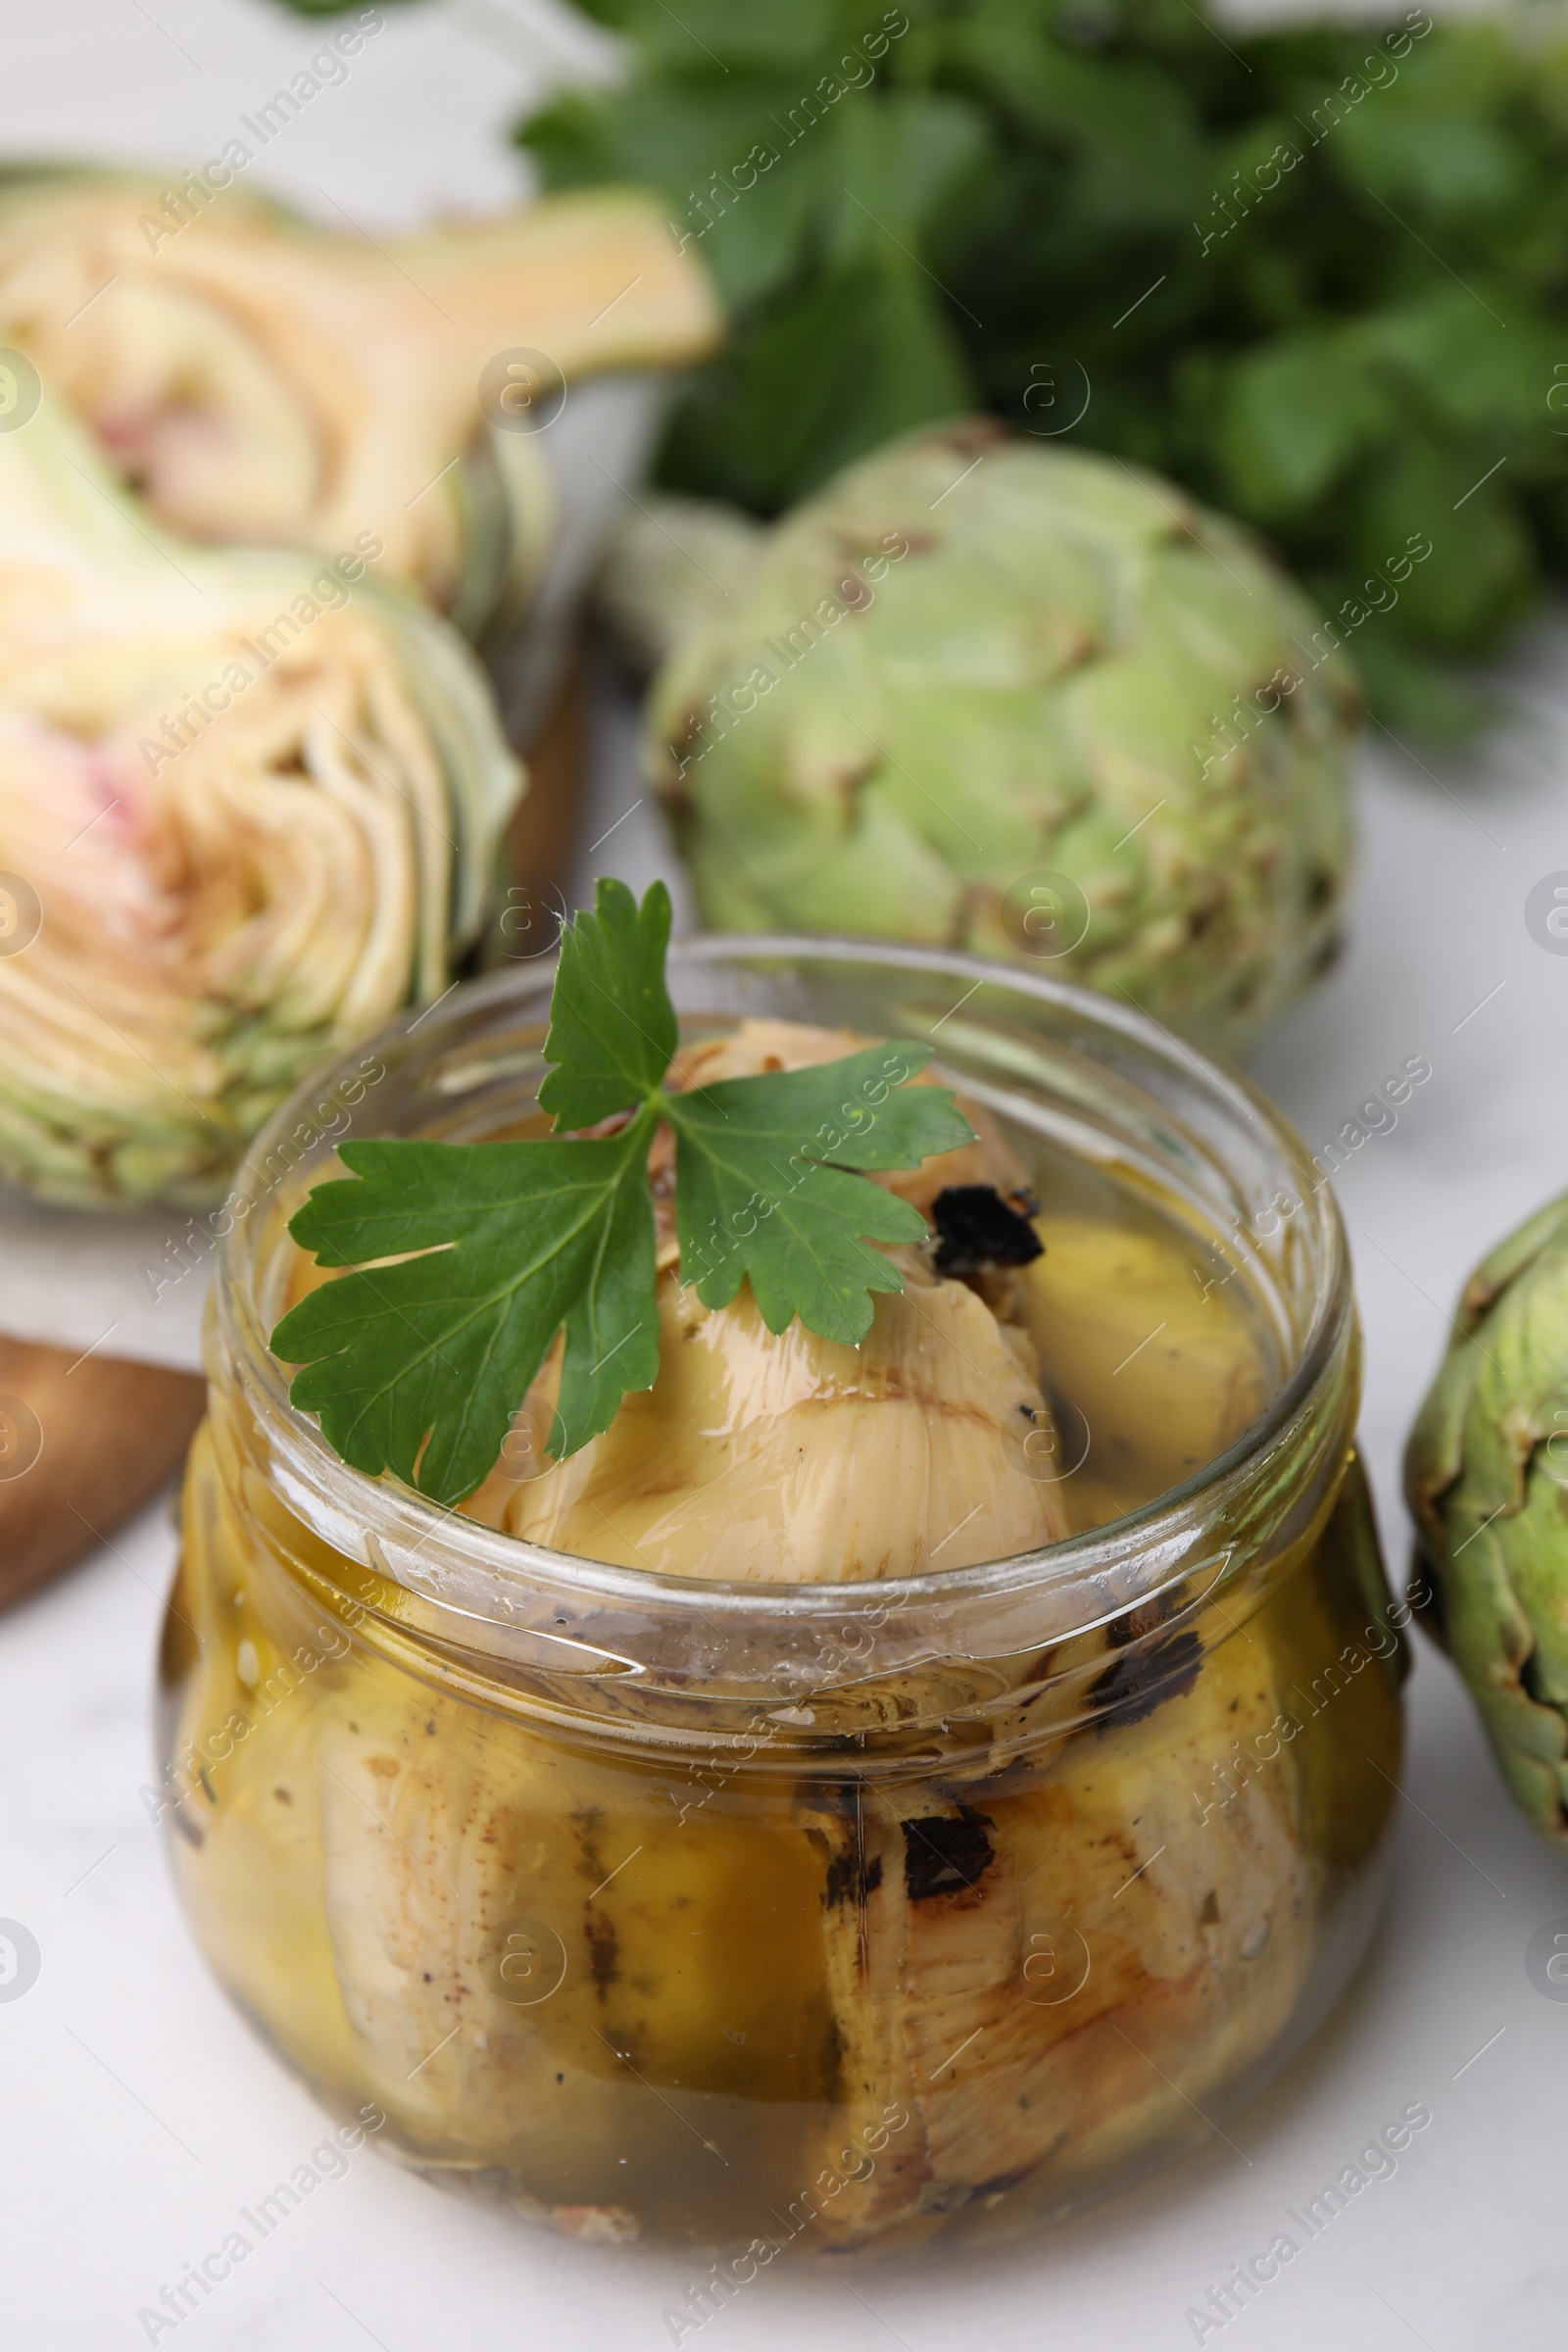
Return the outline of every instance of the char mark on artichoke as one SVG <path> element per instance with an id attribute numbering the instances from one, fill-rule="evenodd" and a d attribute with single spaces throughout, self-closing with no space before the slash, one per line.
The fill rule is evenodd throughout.
<path id="1" fill-rule="evenodd" d="M 847 1903 L 862 1905 L 881 1884 L 883 1872 L 881 1855 L 867 1857 L 858 1848 L 833 1853 L 828 1865 L 822 1899 L 824 1909 L 831 1909 Z"/>
<path id="2" fill-rule="evenodd" d="M 960 1803 L 956 1815 L 906 1819 L 902 1825 L 905 1848 L 906 1892 L 912 1901 L 973 1893 L 994 1861 L 989 1818 Z"/>
<path id="3" fill-rule="evenodd" d="M 1042 1255 L 1044 1248 L 1027 1214 L 1004 1200 L 993 1185 L 977 1184 L 948 1187 L 938 1194 L 931 1209 L 938 1237 L 933 1262 L 941 1273 L 961 1276 L 1001 1266 L 1022 1266 Z"/>
<path id="4" fill-rule="evenodd" d="M 590 1976 L 602 2004 L 611 1988 L 620 1977 L 618 1938 L 613 1919 L 604 1916 L 591 1918 L 585 1923 L 584 1936 L 588 1947 Z"/>
<path id="5" fill-rule="evenodd" d="M 1102 1708 L 1095 1729 L 1102 1734 L 1116 1725 L 1130 1725 L 1146 1718 L 1165 1701 L 1190 1690 L 1196 1682 L 1203 1658 L 1200 1637 L 1189 1628 L 1147 1649 L 1128 1649 L 1090 1685 L 1090 1698 Z"/>
<path id="6" fill-rule="evenodd" d="M 966 2202 L 973 2203 L 999 2198 L 1027 2180 L 1037 2168 L 1033 2163 L 977 2182 L 967 2191 Z"/>

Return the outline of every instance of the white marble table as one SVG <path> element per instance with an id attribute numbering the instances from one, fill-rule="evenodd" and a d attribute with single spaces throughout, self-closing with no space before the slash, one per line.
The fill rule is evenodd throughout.
<path id="1" fill-rule="evenodd" d="M 704 2330 L 704 2352 L 984 2345 L 987 2352 L 1175 2352 L 1195 2339 L 1184 2314 L 1408 2103 L 1432 2110 L 1393 2179 L 1375 2181 L 1221 2334 L 1250 2352 L 1557 2350 L 1568 2338 L 1563 2174 L 1568 2014 L 1527 1980 L 1525 1944 L 1544 1921 L 1568 1917 L 1568 1873 L 1512 1813 L 1453 1675 L 1423 1645 L 1411 1691 L 1409 1768 L 1391 1908 L 1371 1961 L 1340 2016 L 1279 2085 L 1199 2157 L 1030 2248 L 983 2263 L 761 2278 Z M 0 2006 L 0 2342 L 24 2352 L 111 2352 L 150 2340 L 138 2315 L 325 2137 L 324 2121 L 218 1993 L 186 1937 L 139 1788 L 150 1778 L 150 1666 L 173 1537 L 159 1508 L 65 1582 L 0 1621 L 0 1917 L 24 1923 L 41 1955 L 36 1983 Z M 1255 1071 L 1313 1140 L 1339 1126 L 1386 1073 L 1416 1053 L 1434 1066 L 1396 1127 L 1357 1152 L 1338 1183 L 1355 1252 L 1369 1351 L 1364 1435 L 1394 1567 L 1403 1567 L 1398 1447 L 1446 1336 L 1445 1308 L 1479 1250 L 1568 1180 L 1568 961 L 1535 946 L 1522 916 L 1531 884 L 1568 862 L 1568 623 L 1549 623 L 1520 657 L 1515 682 L 1529 724 L 1429 776 L 1383 743 L 1362 776 L 1363 868 L 1347 960 L 1256 1057 Z M 654 2352 L 692 2275 L 679 2260 L 556 2243 L 466 2208 L 363 2150 L 281 2225 L 173 2334 L 198 2352 L 422 2352 L 435 2344 Z M 189 154 L 313 42 L 313 30 L 243 0 L 74 0 L 55 13 L 3 0 L 0 148 Z M 514 0 L 389 11 L 384 43 L 313 125 L 287 192 L 307 197 L 312 177 L 384 220 L 447 200 L 494 201 L 514 183 L 491 133 L 567 36 Z M 624 712 L 602 704 L 589 841 L 637 801 Z M 616 869 L 642 875 L 665 856 L 650 811 L 639 806 L 616 834 Z"/>

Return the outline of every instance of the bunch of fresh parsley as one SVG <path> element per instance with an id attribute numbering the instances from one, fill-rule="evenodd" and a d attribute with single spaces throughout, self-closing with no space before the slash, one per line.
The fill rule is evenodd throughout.
<path id="1" fill-rule="evenodd" d="M 918 1242 L 927 1230 L 918 1210 L 860 1172 L 906 1167 L 974 1139 L 949 1090 L 924 1085 L 901 1091 L 930 1057 L 928 1046 L 875 1046 L 822 1066 L 717 1082 L 695 1092 L 665 1091 L 678 1026 L 664 978 L 671 902 L 661 882 L 637 905 L 624 883 L 600 880 L 594 908 L 564 933 L 544 1054 L 553 1066 L 538 1095 L 558 1133 L 534 1140 L 459 1145 L 414 1140 L 345 1141 L 338 1156 L 357 1181 L 318 1184 L 290 1223 L 291 1236 L 324 1267 L 357 1269 L 313 1291 L 281 1319 L 270 1343 L 282 1360 L 301 1366 L 289 1392 L 346 1462 L 374 1476 L 387 1468 L 446 1505 L 473 1492 L 498 1458 L 511 1422 L 559 1332 L 565 1338 L 552 1453 L 563 1459 L 609 1426 L 625 1392 L 651 1387 L 659 1370 L 655 1224 L 648 1152 L 661 1121 L 673 1132 L 680 1271 L 709 1308 L 725 1306 L 748 1279 L 767 1329 L 781 1333 L 794 1318 L 827 1339 L 858 1345 L 872 1324 L 874 1292 L 902 1290 L 900 1272 L 870 1242 Z"/>
<path id="2" fill-rule="evenodd" d="M 663 191 L 673 232 L 710 267 L 733 320 L 730 341 L 676 406 L 661 461 L 664 483 L 773 514 L 897 432 L 966 409 L 990 409 L 1059 447 L 1101 448 L 1160 469 L 1271 536 L 1325 608 L 1350 622 L 1350 647 L 1383 716 L 1440 732 L 1480 714 L 1451 659 L 1485 656 L 1568 564 L 1568 44 L 1552 13 L 1436 24 L 1422 7 L 1392 0 L 1386 24 L 1312 24 L 1246 32 L 1191 0 L 577 0 L 588 16 L 627 36 L 628 74 L 617 88 L 560 95 L 518 129 L 550 186 L 637 179 Z M 1434 549 L 1394 595 L 1386 569 L 1416 534 Z"/>
<path id="3" fill-rule="evenodd" d="M 673 228 L 711 268 L 734 321 L 728 348 L 691 382 L 662 450 L 664 482 L 772 513 L 905 427 L 969 408 L 989 408 L 1060 448 L 1098 447 L 1161 469 L 1268 533 L 1331 612 L 1350 598 L 1383 608 L 1350 641 L 1382 712 L 1432 728 L 1474 712 L 1449 660 L 1486 654 L 1568 559 L 1568 45 L 1544 24 L 1439 23 L 1396 0 L 1387 25 L 1317 24 L 1245 33 L 1191 0 L 581 0 L 589 15 L 630 36 L 633 68 L 618 89 L 560 96 L 519 130 L 552 186 L 630 177 L 663 191 Z M 1394 600 L 1378 575 L 1414 533 L 1434 549 Z"/>

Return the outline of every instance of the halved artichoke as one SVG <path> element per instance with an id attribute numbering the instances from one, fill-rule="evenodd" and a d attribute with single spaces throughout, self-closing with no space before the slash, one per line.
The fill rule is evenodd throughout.
<path id="1" fill-rule="evenodd" d="M 446 985 L 452 950 L 477 931 L 501 828 L 518 793 L 519 772 L 500 736 L 481 675 L 462 640 L 409 597 L 377 589 L 364 572 L 372 535 L 332 564 L 291 551 L 197 549 L 144 524 L 85 435 L 48 401 L 28 424 L 0 436 L 0 904 L 12 910 L 0 927 L 0 1176 L 51 1200 L 88 1204 L 215 1198 L 250 1136 L 313 1064 Z"/>
<path id="2" fill-rule="evenodd" d="M 1254 538 L 1159 480 L 1104 458 L 1047 449 L 981 418 L 933 429 L 875 453 L 755 540 L 690 507 L 634 521 L 607 575 L 605 597 L 624 638 L 676 637 L 652 690 L 646 741 L 647 773 L 671 805 L 706 920 L 723 929 L 871 933 L 1006 956 L 1129 998 L 1204 1046 L 1235 1053 L 1307 985 L 1335 952 L 1349 859 L 1347 767 L 1357 696 L 1342 658 L 1312 644 L 1312 612 Z"/>
<path id="3" fill-rule="evenodd" d="M 544 354 L 564 381 L 618 368 L 678 364 L 709 349 L 717 326 L 705 275 L 677 251 L 652 199 L 629 189 L 554 198 L 493 220 L 453 225 L 382 244 L 311 226 L 241 187 L 227 163 L 228 185 L 77 172 L 22 173 L 0 189 L 0 344 L 24 351 L 52 391 L 90 426 L 110 462 L 164 524 L 197 540 L 305 544 L 336 555 L 368 528 L 383 540 L 382 576 L 411 583 L 474 638 L 514 619 L 538 573 L 554 518 L 551 484 L 529 434 L 485 423 L 478 385 L 487 364 L 517 348 Z"/>

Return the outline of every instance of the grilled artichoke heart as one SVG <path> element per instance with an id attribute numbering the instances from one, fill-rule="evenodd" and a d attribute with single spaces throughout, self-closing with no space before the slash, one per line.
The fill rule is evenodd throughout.
<path id="1" fill-rule="evenodd" d="M 760 1726 L 766 1786 L 713 1752 L 700 1771 L 652 1751 L 640 1762 L 484 1714 L 356 1649 L 298 1683 L 288 1664 L 313 1620 L 271 1598 L 232 1505 L 202 1506 L 228 1440 L 220 1426 L 199 1438 L 178 1606 L 198 1627 L 206 1666 L 188 1691 L 181 1736 L 242 1719 L 246 1744 L 181 1800 L 178 1857 L 208 1947 L 226 1982 L 338 2104 L 375 2097 L 414 2163 L 501 2180 L 514 2200 L 574 2233 L 612 2238 L 687 2228 L 694 2206 L 722 2233 L 843 2247 L 920 2242 L 958 2212 L 1011 2201 L 1043 2214 L 1082 2197 L 1133 2157 L 1194 2144 L 1298 2021 L 1327 1905 L 1383 1837 L 1398 1761 L 1397 1712 L 1376 1665 L 1319 1720 L 1294 1690 L 1296 1674 L 1335 1655 L 1363 1605 L 1353 1586 L 1375 1564 L 1353 1497 L 1297 1572 L 1287 1613 L 1265 1608 L 1233 1632 L 1232 1604 L 1085 1647 L 1085 1714 L 1009 1759 L 931 1721 L 911 1769 L 789 1772 L 789 1707 Z M 921 1717 L 941 1677 L 933 1666 L 900 1676 L 888 1693 Z M 1334 1748 L 1349 1760 L 1328 1810 Z"/>
<path id="2" fill-rule="evenodd" d="M 336 554 L 368 528 L 384 542 L 383 577 L 412 584 L 475 638 L 514 619 L 536 578 L 554 524 L 551 484 L 528 435 L 484 422 L 477 388 L 487 364 L 514 350 L 542 353 L 565 381 L 623 368 L 677 365 L 709 348 L 716 319 L 704 275 L 677 253 L 651 199 L 626 189 L 554 198 L 497 220 L 445 227 L 383 244 L 315 228 L 236 185 L 169 187 L 135 176 L 68 172 L 15 175 L 0 190 L 0 344 L 19 348 L 95 434 L 109 461 L 167 527 L 202 541 L 298 543 Z M 520 381 L 501 388 L 512 407 L 524 388 Z"/>
<path id="3" fill-rule="evenodd" d="M 1474 1697 L 1510 1790 L 1536 1830 L 1568 1850 L 1568 1200 L 1567 1197 L 1547 1204 L 1493 1251 L 1471 1276 L 1461 1297 L 1455 1337 L 1412 1429 L 1405 1457 L 1405 1490 L 1417 1524 L 1413 1593 L 1428 1629 L 1453 1659 Z"/>
<path id="4" fill-rule="evenodd" d="M 865 459 L 755 541 L 705 523 L 689 503 L 630 521 L 602 592 L 621 636 L 666 652 L 649 702 L 646 770 L 671 807 L 707 921 L 720 929 L 873 933 L 1007 956 L 1131 999 L 1204 1046 L 1234 1053 L 1307 986 L 1335 951 L 1349 857 L 1346 769 L 1356 697 L 1342 660 L 1313 646 L 1311 612 L 1252 538 L 1159 480 L 1104 459 L 1011 440 L 983 420 L 925 432 Z"/>
<path id="5" fill-rule="evenodd" d="M 1037 1478 L 1024 1441 L 1053 1431 L 1034 1348 L 1004 1282 L 992 1285 L 1001 1315 L 971 1287 L 934 1272 L 928 1250 L 888 1250 L 904 1276 L 903 1294 L 877 1294 L 872 1329 L 858 1348 L 826 1341 L 796 1322 L 776 1338 L 764 1325 L 747 1285 L 728 1307 L 711 1312 L 679 1281 L 667 1137 L 655 1147 L 662 1369 L 652 1390 L 625 1397 L 609 1431 L 559 1466 L 545 1459 L 560 1357 L 550 1363 L 514 1431 L 514 1454 L 462 1508 L 514 1534 L 566 1551 L 660 1571 L 744 1582 L 846 1582 L 906 1576 L 1025 1551 L 1071 1532 L 1062 1485 Z M 746 1020 L 731 1038 L 703 1045 L 679 1056 L 668 1082 L 680 1088 L 833 1060 L 867 1043 L 853 1034 L 774 1020 Z M 991 1130 L 988 1139 L 877 1179 L 927 1212 L 944 1188 L 974 1181 L 1006 1187 L 1017 1180 L 1007 1155 Z"/>
<path id="6" fill-rule="evenodd" d="M 315 1063 L 447 985 L 453 951 L 478 929 L 499 835 L 520 782 L 471 656 L 452 631 L 405 596 L 376 589 L 360 555 L 326 565 L 294 551 L 194 548 L 144 523 L 84 434 L 51 404 L 0 440 L 0 895 L 15 911 L 0 962 L 0 1177 L 52 1200 L 97 1206 L 159 1198 L 198 1204 L 216 1197 L 251 1135 Z"/>

